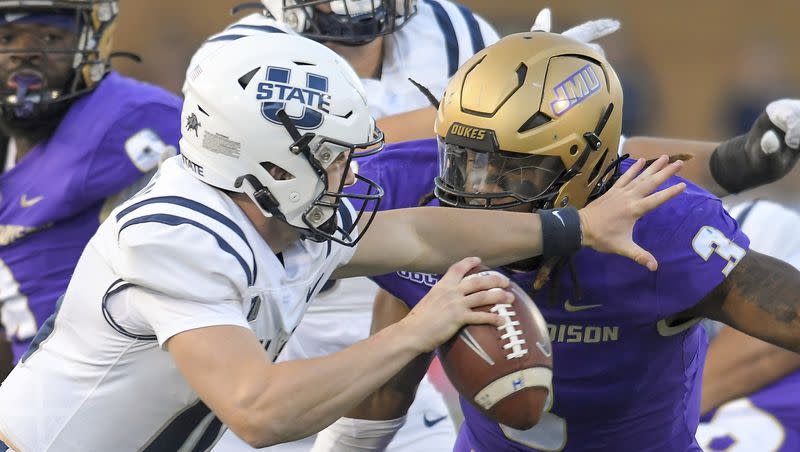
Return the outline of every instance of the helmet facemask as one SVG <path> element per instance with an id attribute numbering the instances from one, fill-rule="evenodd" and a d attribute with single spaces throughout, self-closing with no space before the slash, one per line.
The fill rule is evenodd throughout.
<path id="1" fill-rule="evenodd" d="M 34 24 L 57 27 L 68 31 L 76 38 L 73 46 L 49 46 L 43 43 L 39 46 L 0 49 L 0 55 L 8 55 L 10 60 L 28 60 L 21 63 L 8 65 L 8 72 L 0 90 L 0 110 L 5 121 L 12 128 L 30 129 L 63 115 L 72 100 L 94 88 L 110 70 L 111 40 L 118 8 L 116 0 L 75 0 L 43 1 L 23 0 L 19 1 L 0 1 L 0 19 L 5 26 L 12 27 L 16 24 Z M 46 70 L 46 66 L 67 58 L 68 73 L 55 77 Z M 38 68 L 34 60 L 42 61 Z"/>
<path id="2" fill-rule="evenodd" d="M 291 137 L 295 140 L 289 148 L 293 154 L 303 156 L 321 181 L 323 188 L 301 216 L 305 228 L 296 226 L 303 238 L 318 242 L 333 241 L 346 246 L 353 246 L 357 244 L 373 220 L 378 210 L 383 191 L 377 183 L 353 172 L 355 181 L 348 184 L 347 180 L 353 158 L 366 157 L 380 152 L 384 146 L 383 132 L 375 126 L 373 138 L 367 142 L 355 144 L 344 142 L 312 133 L 301 134 L 285 110 L 280 110 L 277 115 Z M 262 185 L 254 174 L 238 177 L 234 187 L 241 187 L 244 181 L 248 182 L 254 191 L 245 190 L 254 202 L 266 213 L 290 224 L 280 209 L 280 204 L 267 188 Z M 360 201 L 355 220 L 351 218 L 348 210 L 341 204 L 344 199 Z M 329 181 L 328 168 L 333 164 L 343 167 L 339 181 Z M 342 192 L 345 188 L 354 184 L 360 181 L 365 188 L 365 193 Z M 369 216 L 362 225 L 361 230 L 355 235 L 357 226 L 365 214 Z M 342 238 L 337 237 L 338 232 Z"/>

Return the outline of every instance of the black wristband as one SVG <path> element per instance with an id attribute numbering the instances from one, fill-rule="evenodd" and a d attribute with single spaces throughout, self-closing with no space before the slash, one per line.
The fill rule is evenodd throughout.
<path id="1" fill-rule="evenodd" d="M 545 260 L 554 257 L 567 256 L 571 255 L 580 250 L 582 241 L 582 234 L 578 210 L 572 207 L 550 210 L 538 210 L 537 212 L 541 217 L 543 251 L 542 255 Z"/>

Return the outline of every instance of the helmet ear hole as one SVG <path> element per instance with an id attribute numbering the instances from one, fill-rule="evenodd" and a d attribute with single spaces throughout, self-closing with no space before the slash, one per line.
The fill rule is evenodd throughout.
<path id="1" fill-rule="evenodd" d="M 293 180 L 295 177 L 293 174 L 281 167 L 271 162 L 262 162 L 260 165 L 267 171 L 274 180 L 279 181 Z"/>

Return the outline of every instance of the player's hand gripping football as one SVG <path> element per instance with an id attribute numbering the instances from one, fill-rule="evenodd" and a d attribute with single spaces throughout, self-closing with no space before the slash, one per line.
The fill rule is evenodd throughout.
<path id="1" fill-rule="evenodd" d="M 583 236 L 583 245 L 601 252 L 618 254 L 629 258 L 653 271 L 657 270 L 657 261 L 653 255 L 636 244 L 632 238 L 633 227 L 639 218 L 681 193 L 687 186 L 682 182 L 654 193 L 659 186 L 681 169 L 682 161 L 670 163 L 668 156 L 662 156 L 643 171 L 645 160 L 640 159 L 626 172 L 620 177 L 608 192 L 579 211 Z"/>
<path id="2" fill-rule="evenodd" d="M 476 307 L 513 301 L 513 294 L 501 289 L 508 286 L 509 282 L 508 278 L 496 272 L 481 272 L 465 277 L 466 273 L 482 262 L 476 257 L 467 257 L 452 265 L 442 277 L 408 314 L 401 322 L 406 325 L 418 344 L 420 353 L 429 352 L 450 339 L 463 326 L 469 324 L 491 324 L 497 326 L 504 324 L 502 318 L 495 314 L 471 310 Z"/>
<path id="3" fill-rule="evenodd" d="M 563 35 L 587 44 L 600 53 L 604 54 L 602 47 L 593 41 L 613 33 L 619 29 L 621 25 L 619 21 L 614 19 L 605 18 L 586 22 L 571 28 L 561 33 Z M 551 12 L 549 8 L 543 8 L 538 14 L 530 31 L 536 31 L 551 32 L 552 25 Z"/>

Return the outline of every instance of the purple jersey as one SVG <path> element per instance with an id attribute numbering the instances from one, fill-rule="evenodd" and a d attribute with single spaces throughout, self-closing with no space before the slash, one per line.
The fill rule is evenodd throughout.
<path id="1" fill-rule="evenodd" d="M 583 249 L 573 257 L 583 297 L 578 299 L 567 268 L 534 297 L 546 320 L 554 349 L 554 378 L 550 401 L 540 423 L 529 431 L 517 431 L 490 421 L 462 399 L 465 420 L 455 450 L 467 452 L 522 451 L 607 451 L 611 450 L 664 451 L 700 450 L 693 437 L 699 418 L 700 385 L 706 345 L 705 333 L 695 320 L 681 321 L 673 316 L 691 307 L 717 286 L 744 255 L 749 242 L 716 198 L 690 183 L 685 193 L 642 218 L 634 229 L 634 241 L 652 252 L 659 261 L 659 270 L 653 273 L 625 258 Z M 417 205 L 420 198 L 432 191 L 436 165 L 436 144 L 433 139 L 392 146 L 362 164 L 359 173 L 377 181 L 387 192 L 380 209 L 395 209 Z M 438 279 L 436 275 L 400 272 L 374 278 L 384 288 L 412 308 Z M 509 274 L 522 288 L 530 288 L 536 272 Z M 558 286 L 559 295 L 552 303 L 548 294 Z M 664 186 L 677 184 L 682 179 L 672 178 Z M 623 171 L 630 168 L 631 160 L 622 163 Z"/>
<path id="2" fill-rule="evenodd" d="M 82 97 L 72 105 L 53 135 L 32 148 L 17 165 L 0 175 L 0 301 L 4 328 L 12 343 L 16 361 L 23 354 L 39 326 L 52 314 L 57 300 L 66 288 L 76 264 L 87 242 L 99 226 L 105 201 L 140 179 L 157 165 L 158 159 L 165 146 L 177 146 L 180 134 L 180 100 L 173 94 L 112 72 L 90 93 Z"/>
<path id="3" fill-rule="evenodd" d="M 778 452 L 794 452 L 800 450 L 800 413 L 797 396 L 800 392 L 800 371 L 797 371 L 746 397 L 727 402 L 704 417 L 697 434 L 698 440 L 706 452 L 729 452 L 763 450 Z"/>

